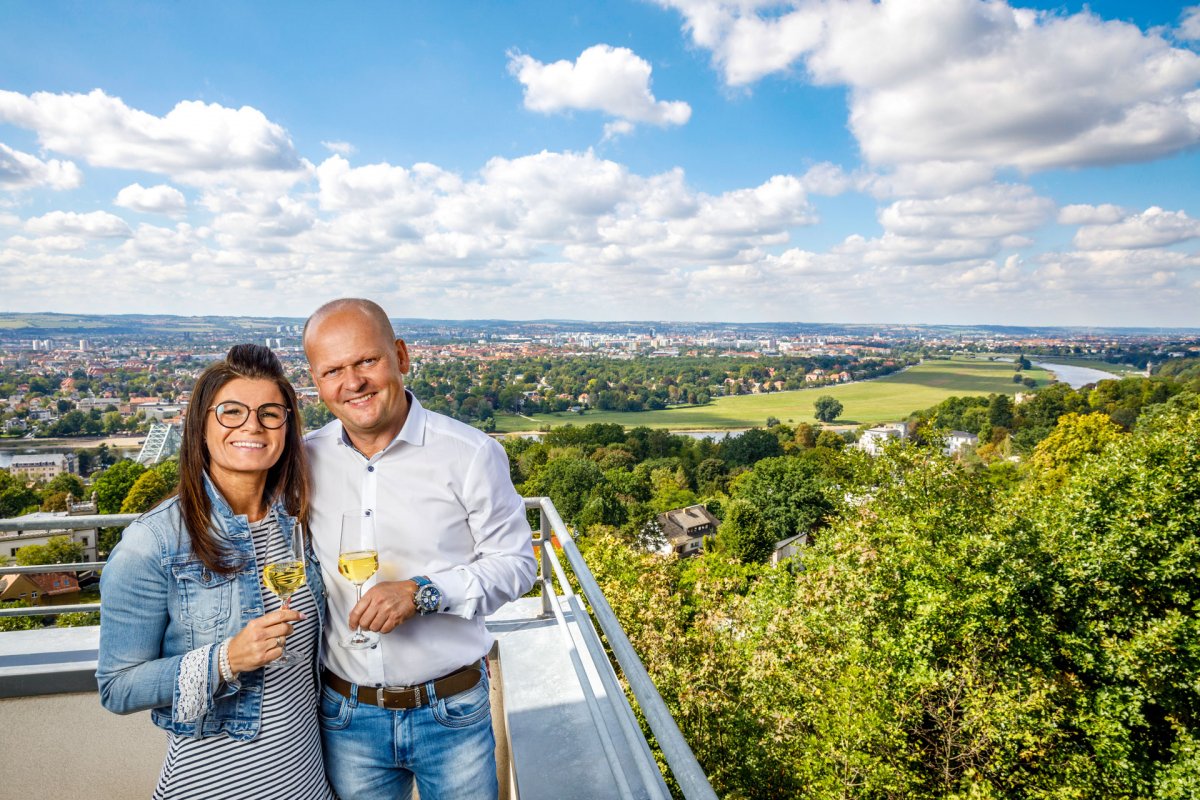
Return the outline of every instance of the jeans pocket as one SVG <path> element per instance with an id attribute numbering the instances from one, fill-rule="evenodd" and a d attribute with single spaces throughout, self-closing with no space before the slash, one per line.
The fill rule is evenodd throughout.
<path id="1" fill-rule="evenodd" d="M 343 730 L 350 724 L 351 710 L 349 700 L 329 687 L 323 685 L 321 691 L 319 700 L 318 715 L 320 726 L 326 730 Z"/>
<path id="2" fill-rule="evenodd" d="M 490 719 L 490 702 L 487 678 L 482 676 L 479 682 L 472 688 L 446 698 L 439 698 L 432 708 L 433 716 L 438 723 L 448 728 L 462 728 L 477 724 L 484 719 Z"/>

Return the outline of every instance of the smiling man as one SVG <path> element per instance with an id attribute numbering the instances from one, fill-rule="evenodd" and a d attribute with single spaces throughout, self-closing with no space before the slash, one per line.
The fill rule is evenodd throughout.
<path id="1" fill-rule="evenodd" d="M 341 299 L 320 307 L 305 324 L 304 347 L 319 395 L 337 419 L 306 438 L 313 479 L 311 529 L 328 591 L 329 614 L 323 658 L 320 716 L 328 774 L 340 798 L 409 798 L 415 781 L 422 800 L 495 798 L 497 786 L 485 657 L 491 643 L 483 617 L 530 589 L 537 569 L 522 499 L 513 488 L 503 447 L 483 433 L 451 418 L 425 410 L 403 384 L 410 365 L 406 346 L 394 333 L 384 309 L 367 299 Z M 379 568 L 358 601 L 354 585 L 337 573 L 341 517 L 352 511 L 374 528 Z M 356 650 L 344 645 L 353 628 L 380 633 L 375 646 Z"/>

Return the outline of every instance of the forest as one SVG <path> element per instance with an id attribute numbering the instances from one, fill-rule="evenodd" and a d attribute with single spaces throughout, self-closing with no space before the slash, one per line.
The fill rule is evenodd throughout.
<path id="1" fill-rule="evenodd" d="M 615 425 L 553 430 L 543 443 L 509 442 L 513 473 L 525 494 L 549 494 L 575 530 L 586 559 L 720 796 L 732 798 L 1189 798 L 1200 796 L 1200 536 L 1200 366 L 1192 362 L 1156 379 L 1125 379 L 1078 391 L 1057 387 L 1034 407 L 1015 409 L 985 398 L 914 414 L 915 439 L 872 459 L 829 434 L 783 425 L 715 443 Z M 656 512 L 702 501 L 723 520 L 702 557 L 682 559 L 654 554 Z M 1022 438 L 1017 462 L 998 447 L 967 460 L 950 459 L 937 448 L 937 431 L 962 407 L 997 411 L 996 419 L 976 414 L 985 445 Z M 766 563 L 775 541 L 799 529 L 810 532 L 811 547 L 774 567 Z"/>

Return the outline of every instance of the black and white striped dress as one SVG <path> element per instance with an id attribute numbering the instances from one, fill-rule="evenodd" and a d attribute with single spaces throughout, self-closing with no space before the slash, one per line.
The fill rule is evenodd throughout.
<path id="1" fill-rule="evenodd" d="M 320 733 L 316 714 L 317 690 L 312 665 L 318 643 L 317 607 L 308 584 L 294 592 L 289 606 L 305 615 L 287 639 L 287 647 L 303 659 L 290 667 L 265 669 L 260 732 L 252 741 L 236 741 L 224 735 L 197 739 L 170 734 L 169 748 L 153 798 L 160 800 L 238 798 L 306 800 L 334 800 L 323 767 Z M 279 522 L 273 513 L 251 527 L 257 564 L 261 566 L 269 559 L 285 559 L 288 548 Z M 279 609 L 282 601 L 260 584 L 266 613 Z"/>

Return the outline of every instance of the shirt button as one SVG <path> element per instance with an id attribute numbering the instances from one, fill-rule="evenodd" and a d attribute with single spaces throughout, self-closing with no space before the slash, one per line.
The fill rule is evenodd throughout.
<path id="1" fill-rule="evenodd" d="M 364 512 L 366 517 L 367 515 L 368 517 L 372 515 L 372 511 L 369 509 L 368 509 Z"/>
<path id="2" fill-rule="evenodd" d="M 367 471 L 369 472 L 373 472 L 375 469 L 376 468 L 372 465 L 370 466 L 368 466 Z"/>

